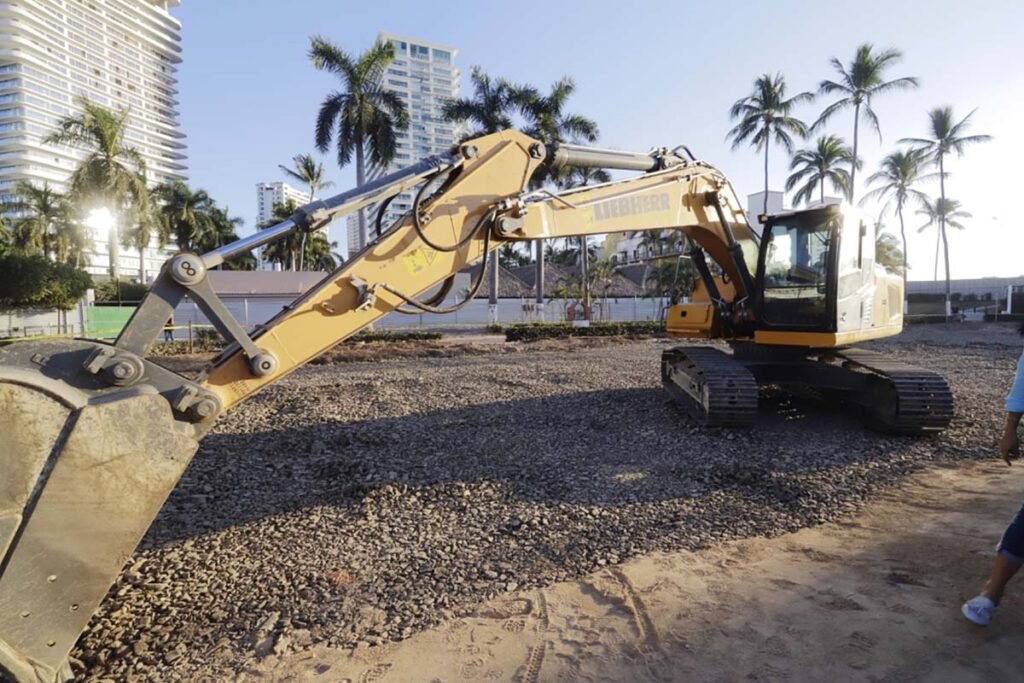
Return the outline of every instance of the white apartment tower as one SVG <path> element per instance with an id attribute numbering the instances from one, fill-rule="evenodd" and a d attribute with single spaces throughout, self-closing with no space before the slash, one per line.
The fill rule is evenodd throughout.
<path id="1" fill-rule="evenodd" d="M 392 43 L 395 48 L 395 59 L 383 76 L 383 87 L 399 95 L 406 104 L 410 119 L 409 129 L 396 135 L 397 149 L 395 157 L 390 167 L 370 169 L 369 177 L 375 178 L 415 162 L 424 157 L 448 151 L 458 138 L 457 127 L 443 118 L 442 109 L 446 102 L 458 97 L 460 72 L 455 65 L 458 49 L 449 46 L 389 33 L 380 33 L 377 40 Z M 388 207 L 383 222 L 385 227 L 411 208 L 414 192 L 405 192 L 395 197 Z M 350 257 L 362 248 L 359 238 L 358 219 L 354 214 L 347 219 L 348 251 Z M 369 231 L 372 237 L 376 213 L 368 208 L 366 216 Z"/>
<path id="2" fill-rule="evenodd" d="M 310 201 L 309 193 L 301 191 L 281 181 L 257 183 L 257 228 L 273 220 L 273 214 L 274 206 L 278 204 L 284 204 L 289 200 L 294 201 L 297 206 L 302 206 Z"/>
<path id="3" fill-rule="evenodd" d="M 78 98 L 86 98 L 111 109 L 128 109 L 126 142 L 141 151 L 151 185 L 187 176 L 185 136 L 178 124 L 176 72 L 181 60 L 181 24 L 168 11 L 179 5 L 179 0 L 22 0 L 0 3 L 0 200 L 12 201 L 14 186 L 22 179 L 40 185 L 45 182 L 58 191 L 65 192 L 67 179 L 84 153 L 75 149 L 42 144 L 42 140 L 54 130 L 59 119 L 76 111 Z M 94 234 L 87 270 L 96 275 L 108 274 L 108 234 Z M 151 279 L 170 252 L 159 249 L 155 240 L 145 252 L 145 272 Z M 138 251 L 121 248 L 119 262 L 123 276 L 138 276 L 140 267 Z"/>

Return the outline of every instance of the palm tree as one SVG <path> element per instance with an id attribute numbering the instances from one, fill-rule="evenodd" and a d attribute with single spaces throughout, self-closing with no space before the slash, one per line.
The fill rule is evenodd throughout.
<path id="1" fill-rule="evenodd" d="M 6 234 L 10 245 L 28 252 L 41 252 L 48 259 L 51 255 L 57 263 L 80 265 L 84 251 L 89 247 L 89 240 L 66 197 L 52 189 L 45 180 L 40 188 L 27 181 L 19 181 L 14 189 L 18 200 L 5 205 L 4 209 L 18 214 L 10 231 L 5 225 L 0 227 L 0 231 Z"/>
<path id="2" fill-rule="evenodd" d="M 914 145 L 917 150 L 938 166 L 940 185 L 940 200 L 947 209 L 952 208 L 952 200 L 946 203 L 944 162 L 946 154 L 954 152 L 961 158 L 967 146 L 992 140 L 990 135 L 964 135 L 969 125 L 969 120 L 977 109 L 973 110 L 959 122 L 954 123 L 955 119 L 951 105 L 932 109 L 929 113 L 929 128 L 930 138 L 905 138 L 899 142 Z M 946 277 L 946 314 L 948 319 L 951 312 L 951 292 L 948 241 L 946 233 L 947 215 L 952 216 L 950 211 L 939 213 L 939 230 L 944 249 Z"/>
<path id="3" fill-rule="evenodd" d="M 530 260 L 529 256 L 520 251 L 518 242 L 506 242 L 499 247 L 498 252 L 498 260 L 501 266 L 505 268 L 518 267 L 523 266 L 528 264 Z"/>
<path id="4" fill-rule="evenodd" d="M 798 103 L 811 101 L 814 95 L 805 91 L 786 99 L 786 84 L 782 73 L 777 73 L 774 77 L 766 73 L 754 81 L 754 89 L 751 94 L 735 102 L 730 110 L 730 119 L 739 121 L 726 135 L 733 140 L 732 149 L 736 149 L 747 140 L 759 151 L 764 149 L 764 197 L 763 212 L 767 213 L 769 179 L 768 168 L 770 142 L 774 139 L 777 144 L 781 144 L 790 154 L 793 149 L 793 134 L 805 139 L 808 127 L 803 122 L 790 114 Z"/>
<path id="5" fill-rule="evenodd" d="M 128 226 L 121 234 L 123 247 L 136 249 L 139 254 L 139 280 L 140 284 L 146 284 L 145 255 L 145 250 L 149 245 L 153 236 L 154 216 L 151 211 L 145 210 L 137 213 L 133 210 L 124 212 Z M 156 232 L 161 248 L 165 245 L 164 232 L 158 228 Z"/>
<path id="6" fill-rule="evenodd" d="M 263 253 L 263 257 L 270 262 L 277 263 L 285 270 L 295 270 L 297 265 L 301 246 L 301 240 L 297 235 L 293 234 L 267 246 Z M 257 227 L 264 229 L 286 220 L 295 213 L 298 207 L 294 200 L 289 199 L 282 203 L 277 203 L 273 206 L 272 219 Z"/>
<path id="7" fill-rule="evenodd" d="M 337 248 L 337 242 L 330 242 L 327 236 L 320 230 L 310 235 L 305 256 L 306 263 L 315 270 L 329 272 L 335 270 L 342 259 L 332 250 Z"/>
<path id="8" fill-rule="evenodd" d="M 888 273 L 902 273 L 905 283 L 906 279 L 906 260 L 904 255 L 900 248 L 896 237 L 890 233 L 879 231 L 876 237 L 875 250 L 875 260 L 879 265 L 883 266 Z"/>
<path id="9" fill-rule="evenodd" d="M 306 184 L 309 188 L 309 202 L 315 201 L 318 190 L 328 188 L 334 185 L 333 181 L 324 180 L 324 167 L 322 162 L 316 162 L 312 155 L 307 153 L 293 156 L 293 169 L 283 165 L 279 165 L 280 170 L 290 178 Z M 300 254 L 299 270 L 303 270 L 304 266 L 303 257 L 305 251 L 306 233 L 302 234 L 302 248 Z"/>
<path id="10" fill-rule="evenodd" d="M 638 246 L 642 251 L 645 258 L 654 257 L 660 255 L 664 252 L 664 239 L 660 231 L 646 231 L 641 237 Z"/>
<path id="11" fill-rule="evenodd" d="M 548 95 L 541 95 L 536 89 L 528 87 L 517 88 L 511 96 L 526 120 L 524 133 L 540 141 L 549 148 L 567 141 L 595 142 L 599 135 L 598 126 L 594 121 L 581 115 L 565 112 L 568 100 L 575 91 L 575 81 L 566 75 L 554 83 Z M 568 173 L 564 168 L 562 172 L 554 172 L 548 164 L 543 164 L 530 180 L 530 187 L 539 188 L 547 182 L 558 184 L 559 178 L 564 178 Z M 536 275 L 538 307 L 543 307 L 544 277 L 544 240 L 537 240 Z"/>
<path id="12" fill-rule="evenodd" d="M 840 94 L 840 99 L 825 108 L 811 129 L 818 129 L 834 114 L 851 106 L 854 108 L 854 125 L 849 197 L 852 202 L 855 192 L 855 180 L 858 163 L 859 122 L 862 112 L 878 134 L 880 143 L 882 138 L 878 118 L 871 106 L 872 97 L 894 90 L 917 87 L 918 79 L 914 77 L 901 77 L 888 81 L 884 81 L 884 72 L 902 59 L 902 51 L 892 48 L 876 53 L 872 44 L 860 44 L 848 68 L 834 56 L 830 62 L 839 75 L 838 81 L 824 80 L 819 85 L 819 93 L 823 95 Z"/>
<path id="13" fill-rule="evenodd" d="M 205 210 L 207 218 L 205 225 L 206 229 L 198 234 L 195 245 L 197 250 L 204 253 L 221 247 L 238 239 L 238 233 L 245 221 L 240 217 L 230 215 L 230 210 L 219 206 L 211 200 Z M 250 269 L 244 267 L 231 269 Z"/>
<path id="14" fill-rule="evenodd" d="M 527 135 L 539 140 L 550 149 L 564 142 L 595 142 L 599 136 L 597 124 L 592 120 L 581 115 L 565 113 L 568 100 L 575 91 L 576 85 L 572 78 L 565 76 L 554 83 L 547 95 L 542 95 L 533 87 L 522 87 L 513 89 L 511 97 L 527 121 L 523 131 Z M 535 188 L 540 187 L 547 181 L 562 186 L 560 182 L 564 183 L 564 177 L 553 171 L 545 163 L 531 179 L 531 186 Z M 566 176 L 570 170 L 564 168 Z"/>
<path id="15" fill-rule="evenodd" d="M 13 223 L 13 242 L 14 246 L 28 253 L 42 253 L 48 260 L 54 243 L 54 232 L 55 224 L 63 219 L 66 209 L 62 197 L 45 182 L 40 188 L 27 181 L 19 181 L 16 186 L 17 201 L 7 204 L 5 208 L 20 215 Z"/>
<path id="16" fill-rule="evenodd" d="M 603 169 L 583 167 L 572 167 L 562 181 L 564 188 L 569 189 L 579 187 L 584 187 L 592 183 L 601 184 L 610 182 L 612 178 L 609 172 Z M 596 251 L 592 255 L 587 236 L 580 236 L 578 251 L 580 258 L 581 276 L 583 291 L 583 306 L 588 321 L 590 319 L 591 307 L 591 295 L 590 260 L 592 256 L 596 256 Z"/>
<path id="17" fill-rule="evenodd" d="M 791 161 L 790 170 L 794 172 L 788 177 L 785 187 L 786 191 L 790 191 L 803 182 L 793 199 L 794 204 L 804 203 L 809 204 L 816 189 L 819 193 L 820 201 L 824 204 L 824 190 L 826 181 L 829 181 L 833 189 L 840 192 L 849 200 L 851 192 L 851 174 L 840 164 L 853 162 L 851 150 L 845 146 L 843 139 L 835 135 L 819 136 L 816 148 L 798 150 Z"/>
<path id="18" fill-rule="evenodd" d="M 471 68 L 470 78 L 473 88 L 473 96 L 469 98 L 461 98 L 446 102 L 442 110 L 442 115 L 446 120 L 454 123 L 469 122 L 474 124 L 474 130 L 463 139 L 478 137 L 511 128 L 513 124 L 511 115 L 515 105 L 514 96 L 518 89 L 503 79 L 492 79 L 478 65 Z"/>
<path id="19" fill-rule="evenodd" d="M 65 145 L 85 150 L 86 154 L 69 178 L 70 197 L 80 208 L 92 204 L 106 207 L 115 218 L 115 226 L 110 235 L 110 275 L 116 279 L 120 276 L 118 245 L 116 225 L 125 215 L 144 216 L 149 213 L 149 196 L 145 176 L 146 168 L 144 160 L 138 149 L 127 144 L 125 138 L 129 110 L 122 109 L 115 112 L 82 97 L 77 102 L 82 112 L 62 118 L 58 123 L 57 131 L 46 137 L 43 143 Z"/>
<path id="20" fill-rule="evenodd" d="M 869 200 L 876 199 L 884 201 L 881 212 L 883 215 L 893 210 L 899 219 L 902 244 L 904 295 L 906 302 L 907 258 L 907 243 L 903 211 L 909 200 L 913 199 L 920 203 L 929 201 L 926 195 L 912 186 L 928 176 L 922 175 L 922 158 L 920 152 L 899 150 L 889 154 L 882 160 L 879 170 L 867 178 L 867 186 L 879 185 L 865 194 L 861 203 Z"/>
<path id="21" fill-rule="evenodd" d="M 938 271 L 940 244 L 945 244 L 945 226 L 963 230 L 964 226 L 958 219 L 973 217 L 970 213 L 960 210 L 960 204 L 958 200 L 940 197 L 933 202 L 924 199 L 921 209 L 915 213 L 927 217 L 928 221 L 917 230 L 920 234 L 930 227 L 936 226 L 940 229 L 937 237 L 934 279 L 938 279 Z M 948 250 L 945 263 L 946 269 L 947 295 L 946 300 L 948 313 L 950 300 L 949 293 Z"/>
<path id="22" fill-rule="evenodd" d="M 154 187 L 153 193 L 157 201 L 157 216 L 159 228 L 164 240 L 172 239 L 182 251 L 201 251 L 204 238 L 212 229 L 211 207 L 214 203 L 204 189 L 192 189 L 180 179 Z"/>
<path id="23" fill-rule="evenodd" d="M 331 92 L 321 104 L 316 121 L 315 138 L 316 146 L 321 153 L 327 152 L 333 140 L 336 144 L 338 166 L 343 167 L 355 158 L 357 183 L 360 187 L 366 183 L 367 158 L 374 166 L 385 167 L 393 160 L 396 150 L 396 131 L 408 129 L 409 117 L 406 106 L 398 94 L 384 89 L 382 79 L 385 69 L 395 59 L 394 47 L 390 43 L 378 42 L 366 52 L 355 58 L 322 37 L 313 37 L 309 56 L 315 69 L 335 74 L 340 80 L 344 90 Z M 360 246 L 365 246 L 369 241 L 365 213 L 362 209 L 358 213 L 358 223 Z"/>

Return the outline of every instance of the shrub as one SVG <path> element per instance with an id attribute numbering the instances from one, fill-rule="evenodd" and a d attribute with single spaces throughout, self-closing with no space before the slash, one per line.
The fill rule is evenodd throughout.
<path id="1" fill-rule="evenodd" d="M 147 286 L 124 278 L 117 280 L 110 279 L 95 284 L 95 301 L 99 303 L 140 302 L 148 290 Z"/>
<path id="2" fill-rule="evenodd" d="M 564 323 L 534 323 L 510 325 L 505 329 L 506 341 L 535 341 L 541 339 L 576 337 L 592 337 L 625 336 L 633 337 L 648 336 L 665 336 L 664 322 L 656 321 L 630 321 L 628 322 L 607 322 L 593 323 L 585 327 Z"/>
<path id="3" fill-rule="evenodd" d="M 441 339 L 443 335 L 439 332 L 417 331 L 401 332 L 379 331 L 362 331 L 351 337 L 346 341 L 355 342 L 370 343 L 393 342 L 422 341 L 436 340 Z"/>
<path id="4" fill-rule="evenodd" d="M 37 308 L 55 308 L 69 311 L 81 299 L 92 284 L 89 274 L 72 266 L 51 262 L 40 255 L 27 255 L 16 253 L 8 253 L 0 257 L 0 309 Z"/>

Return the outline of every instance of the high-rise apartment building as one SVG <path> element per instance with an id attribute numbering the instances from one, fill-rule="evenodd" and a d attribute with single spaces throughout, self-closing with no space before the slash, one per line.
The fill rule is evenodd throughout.
<path id="1" fill-rule="evenodd" d="M 457 127 L 443 118 L 442 109 L 446 102 L 458 97 L 460 75 L 455 63 L 458 50 L 450 46 L 384 32 L 378 35 L 378 41 L 391 42 L 395 48 L 395 59 L 383 76 L 383 87 L 401 97 L 408 109 L 410 120 L 409 129 L 396 134 L 397 152 L 390 167 L 370 169 L 369 177 L 375 178 L 415 162 L 424 157 L 445 152 L 455 143 L 458 136 Z M 395 197 L 388 207 L 384 220 L 385 227 L 411 208 L 414 192 L 405 192 Z M 357 216 L 351 216 L 347 222 L 348 250 L 350 256 L 361 250 Z M 375 214 L 367 209 L 366 220 L 369 231 L 372 235 Z"/>
<path id="2" fill-rule="evenodd" d="M 309 193 L 301 191 L 281 181 L 262 183 L 257 183 L 257 223 L 255 227 L 259 227 L 273 220 L 273 212 L 275 204 L 284 204 L 289 200 L 294 201 L 297 206 L 302 206 L 310 201 Z"/>
<path id="3" fill-rule="evenodd" d="M 25 0 L 0 4 L 0 200 L 11 202 L 16 184 L 23 180 L 65 191 L 68 178 L 86 152 L 73 148 L 44 144 L 43 139 L 55 130 L 58 120 L 79 110 L 78 98 L 86 98 L 107 108 L 128 110 L 126 143 L 138 149 L 146 163 L 147 178 L 151 184 L 184 178 L 187 170 L 185 136 L 178 124 L 176 72 L 181 60 L 181 24 L 168 11 L 179 5 L 179 0 Z M 101 235 L 95 226 L 86 270 L 99 275 L 109 273 L 108 226 Z M 145 273 L 151 278 L 170 253 L 154 240 L 145 252 Z M 119 260 L 122 276 L 139 276 L 140 270 L 139 251 L 121 248 Z"/>

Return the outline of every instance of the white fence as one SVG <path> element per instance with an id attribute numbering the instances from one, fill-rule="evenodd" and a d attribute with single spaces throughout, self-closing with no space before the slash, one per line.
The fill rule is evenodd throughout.
<path id="1" fill-rule="evenodd" d="M 68 311 L 48 310 L 24 310 L 0 312 L 0 337 L 26 337 L 46 335 L 69 334 L 75 336 L 83 334 L 86 327 L 86 322 L 84 316 L 84 304 L 80 304 L 77 310 Z"/>

